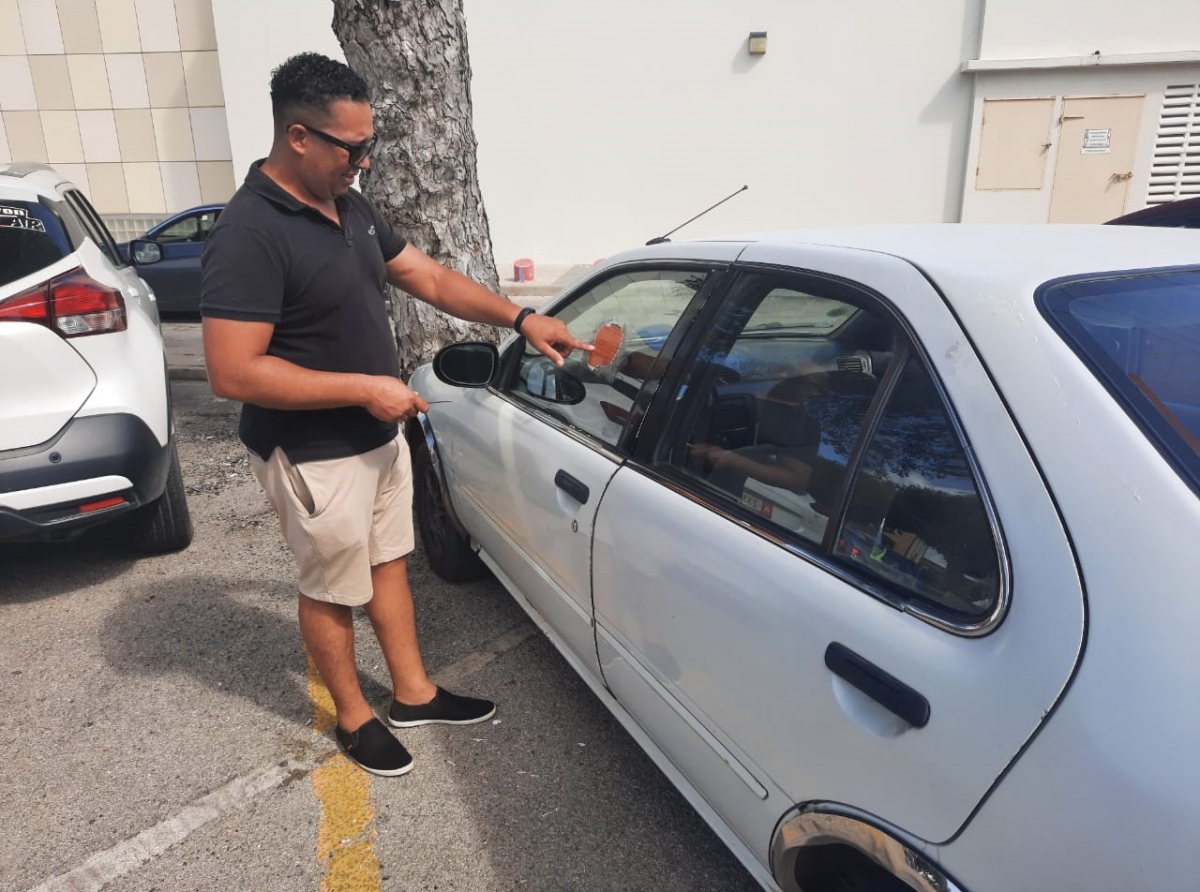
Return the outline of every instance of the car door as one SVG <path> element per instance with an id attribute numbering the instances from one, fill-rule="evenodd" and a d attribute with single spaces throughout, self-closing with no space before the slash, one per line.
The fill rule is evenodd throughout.
<path id="1" fill-rule="evenodd" d="M 138 271 L 154 290 L 162 312 L 194 313 L 199 311 L 200 263 L 205 241 L 219 214 L 219 210 L 206 210 L 179 218 L 168 226 L 154 233 L 152 237 L 162 247 L 162 260 L 155 263 L 139 266 Z"/>
<path id="2" fill-rule="evenodd" d="M 1071 675 L 1082 643 L 1084 603 L 1071 548 L 1039 472 L 981 363 L 938 292 L 914 267 L 892 256 L 839 248 L 750 246 L 741 258 L 743 271 L 717 310 L 697 325 L 676 379 L 663 385 L 630 461 L 614 475 L 596 519 L 593 565 L 597 647 L 607 686 L 738 834 L 764 861 L 775 823 L 792 804 L 819 801 L 865 812 L 928 841 L 951 838 L 1050 711 Z"/>
<path id="3" fill-rule="evenodd" d="M 538 613 L 593 675 L 597 675 L 590 588 L 592 522 L 609 481 L 625 456 L 622 439 L 643 384 L 670 335 L 707 280 L 710 271 L 704 266 L 658 264 L 618 270 L 587 284 L 553 311 L 579 339 L 594 341 L 600 331 L 620 332 L 619 347 L 602 359 L 577 350 L 561 369 L 518 339 L 504 355 L 504 376 L 497 387 L 467 393 L 438 416 L 437 433 L 458 515 L 481 546 L 484 559 L 502 579 Z"/>

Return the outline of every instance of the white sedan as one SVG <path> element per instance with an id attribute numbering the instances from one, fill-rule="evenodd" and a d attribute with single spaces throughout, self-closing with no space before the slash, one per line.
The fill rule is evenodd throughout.
<path id="1" fill-rule="evenodd" d="M 1103 227 L 943 226 L 812 231 L 655 245 L 612 258 L 546 309 L 597 350 L 573 353 L 559 369 L 515 338 L 503 345 L 452 345 L 414 375 L 414 387 L 434 405 L 409 431 L 416 459 L 418 524 L 433 568 L 452 580 L 491 570 L 766 890 L 834 892 L 1188 889 L 1200 874 L 1200 587 L 1193 558 L 1200 522 L 1200 232 Z"/>

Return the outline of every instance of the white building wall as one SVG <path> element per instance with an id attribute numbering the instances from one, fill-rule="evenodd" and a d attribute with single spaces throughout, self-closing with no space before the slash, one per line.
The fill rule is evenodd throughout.
<path id="1" fill-rule="evenodd" d="M 859 0 L 813 5 L 780 0 L 607 0 L 604 4 L 542 0 L 466 0 L 481 185 L 500 271 L 526 255 L 539 262 L 588 262 L 663 233 L 746 183 L 751 189 L 680 232 L 679 237 L 820 224 L 955 220 L 1046 221 L 1058 143 L 1049 152 L 1043 189 L 978 192 L 974 189 L 980 115 L 984 98 L 1145 93 L 1146 98 L 1127 210 L 1144 204 L 1151 151 L 1163 90 L 1168 83 L 1200 83 L 1200 15 L 1193 0 L 988 0 L 891 2 Z M 271 139 L 269 71 L 290 54 L 310 49 L 343 58 L 331 28 L 331 0 L 212 0 L 235 170 L 239 181 L 250 161 L 266 153 Z M 1107 65 L 1144 53 L 1175 54 L 1172 65 Z M 1051 58 L 1058 67 L 1006 70 L 1003 61 Z M 748 33 L 768 31 L 767 54 L 748 55 Z M 1096 49 L 1106 65 L 1087 64 Z"/>
<path id="2" fill-rule="evenodd" d="M 664 233 L 745 183 L 751 189 L 681 232 L 679 237 L 744 230 L 859 221 L 932 221 L 958 218 L 973 86 L 958 67 L 977 52 L 982 0 L 951 4 L 935 0 L 801 4 L 784 0 L 609 0 L 602 4 L 537 0 L 466 0 L 481 180 L 499 263 L 521 256 L 563 261 L 594 259 Z M 747 54 L 748 33 L 768 31 L 768 51 L 763 57 Z"/>
<path id="3" fill-rule="evenodd" d="M 239 186 L 252 161 L 266 156 L 270 148 L 273 131 L 269 87 L 271 71 L 289 56 L 306 51 L 315 51 L 343 61 L 345 57 L 331 27 L 333 8 L 330 0 L 211 0 L 221 67 L 235 176 Z"/>
<path id="4" fill-rule="evenodd" d="M 1200 50 L 1200 4 L 1195 0 L 1145 0 L 1141 2 L 1126 0 L 987 0 L 982 55 L 983 59 L 1012 59 L 1091 55 L 1098 50 L 1103 55 L 1189 51 Z"/>
<path id="5" fill-rule="evenodd" d="M 522 256 L 549 263 L 589 261 L 659 235 L 746 183 L 751 189 L 680 233 L 680 237 L 727 231 L 857 221 L 926 221 L 958 218 L 973 86 L 958 70 L 963 59 L 976 56 L 982 0 L 948 5 L 940 0 L 915 0 L 902 4 L 856 0 L 817 7 L 780 0 L 607 0 L 602 4 L 540 0 L 466 0 L 481 183 L 500 269 Z M 251 160 L 265 154 L 270 143 L 269 70 L 291 53 L 312 49 L 342 58 L 331 28 L 330 0 L 213 0 L 234 161 L 239 178 Z M 761 57 L 747 54 L 748 33 L 768 31 L 768 52 Z"/>

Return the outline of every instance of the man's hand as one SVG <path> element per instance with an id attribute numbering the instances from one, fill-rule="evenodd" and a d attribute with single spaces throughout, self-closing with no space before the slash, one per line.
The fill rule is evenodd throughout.
<path id="1" fill-rule="evenodd" d="M 592 345 L 575 338 L 562 321 L 556 318 L 539 315 L 535 313 L 526 316 L 521 325 L 521 332 L 528 344 L 552 360 L 558 366 L 562 366 L 564 358 L 575 349 L 590 351 L 594 349 Z"/>
<path id="2" fill-rule="evenodd" d="M 377 419 L 389 423 L 407 420 L 429 409 L 428 403 L 399 379 L 386 376 L 372 376 L 363 406 Z"/>

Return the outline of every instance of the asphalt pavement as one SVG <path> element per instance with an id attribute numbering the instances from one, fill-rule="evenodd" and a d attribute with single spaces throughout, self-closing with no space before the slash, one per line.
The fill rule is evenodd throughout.
<path id="1" fill-rule="evenodd" d="M 433 576 L 419 551 L 410 559 L 424 658 L 438 680 L 457 690 L 498 700 L 495 719 L 472 727 L 425 727 L 399 732 L 417 760 L 412 774 L 392 779 L 369 777 L 345 761 L 332 739 L 326 693 L 307 665 L 296 623 L 295 569 L 236 437 L 236 405 L 213 397 L 203 381 L 176 380 L 173 385 L 182 464 L 197 537 L 188 551 L 154 558 L 134 558 L 116 528 L 67 543 L 0 547 L 0 682 L 7 707 L 0 713 L 1 889 L 17 892 L 129 892 L 457 890 L 753 890 L 754 882 L 494 580 L 452 587 Z M 388 700 L 387 673 L 369 627 L 359 616 L 358 660 L 367 696 L 382 707 Z"/>

